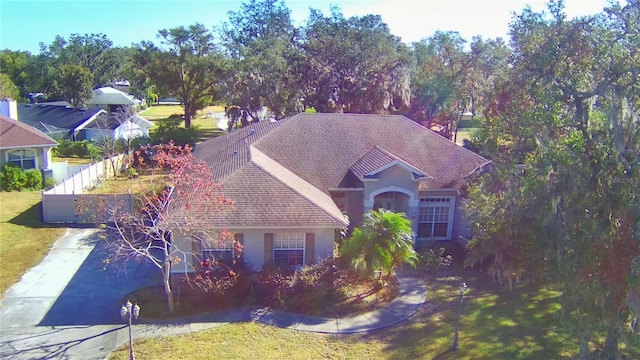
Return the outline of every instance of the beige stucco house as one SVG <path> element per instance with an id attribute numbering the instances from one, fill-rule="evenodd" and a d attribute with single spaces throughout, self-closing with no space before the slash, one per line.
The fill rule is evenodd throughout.
<path id="1" fill-rule="evenodd" d="M 300 114 L 275 122 L 263 122 L 251 125 L 198 145 L 195 151 L 196 158 L 203 160 L 213 169 L 212 177 L 222 185 L 222 193 L 234 202 L 233 207 L 222 212 L 207 210 L 206 205 L 194 210 L 201 221 L 214 229 L 226 228 L 236 233 L 236 238 L 244 245 L 243 260 L 257 270 L 268 264 L 295 266 L 310 264 L 319 259 L 332 256 L 335 228 L 359 226 L 365 212 L 372 209 L 383 208 L 405 213 L 411 219 L 418 241 L 455 240 L 467 233 L 468 227 L 459 206 L 463 200 L 460 192 L 466 177 L 481 170 L 490 161 L 453 143 L 403 116 L 351 114 Z M 201 243 L 196 250 L 204 255 L 230 255 L 233 250 L 229 246 Z M 189 258 L 174 267 L 174 272 L 184 272 L 193 269 Z M 192 241 L 175 236 L 173 240 L 177 246 L 191 246 Z"/>

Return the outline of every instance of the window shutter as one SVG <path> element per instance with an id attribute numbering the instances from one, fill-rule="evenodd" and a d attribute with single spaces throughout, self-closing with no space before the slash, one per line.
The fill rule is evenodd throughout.
<path id="1" fill-rule="evenodd" d="M 192 247 L 192 260 L 191 265 L 194 270 L 199 268 L 200 267 L 200 263 L 202 260 L 202 247 L 200 242 L 197 238 L 191 237 Z M 187 266 L 187 264 L 184 265 Z"/>
<path id="2" fill-rule="evenodd" d="M 235 260 L 240 263 L 243 263 L 244 261 L 244 241 L 243 234 L 241 233 L 235 233 L 234 236 L 235 241 L 242 245 L 243 249 L 239 256 Z"/>
<path id="3" fill-rule="evenodd" d="M 315 243 L 315 233 L 306 233 L 305 236 L 305 264 L 307 265 L 311 265 L 314 263 L 314 259 L 315 255 L 314 253 Z"/>
<path id="4" fill-rule="evenodd" d="M 273 240 L 274 238 L 273 233 L 265 233 L 264 236 L 264 260 L 263 267 L 268 266 L 273 264 Z"/>

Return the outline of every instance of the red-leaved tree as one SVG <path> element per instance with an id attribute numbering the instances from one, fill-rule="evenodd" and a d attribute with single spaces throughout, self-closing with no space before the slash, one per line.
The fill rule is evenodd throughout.
<path id="1" fill-rule="evenodd" d="M 232 206 L 232 202 L 220 193 L 220 186 L 212 178 L 212 170 L 207 164 L 194 158 L 191 147 L 187 146 L 182 147 L 170 143 L 151 146 L 143 146 L 136 153 L 136 164 L 141 174 L 146 173 L 152 175 L 152 186 L 147 192 L 135 195 L 136 205 L 133 211 L 119 210 L 125 207 L 111 206 L 101 210 L 108 220 L 102 225 L 106 230 L 104 240 L 109 254 L 107 263 L 120 263 L 133 260 L 140 261 L 149 261 L 162 272 L 164 290 L 167 297 L 168 312 L 173 312 L 175 308 L 174 299 L 171 283 L 171 267 L 183 262 L 187 272 L 193 264 L 199 264 L 202 260 L 198 250 L 204 241 L 210 244 L 232 242 L 237 256 L 241 250 L 241 245 L 235 242 L 233 234 L 225 229 L 214 229 L 202 219 L 199 208 L 210 212 L 221 211 L 227 207 Z"/>

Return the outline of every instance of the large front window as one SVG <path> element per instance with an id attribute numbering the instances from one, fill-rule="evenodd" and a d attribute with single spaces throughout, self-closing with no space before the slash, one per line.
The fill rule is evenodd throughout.
<path id="1" fill-rule="evenodd" d="M 273 257 L 275 265 L 282 266 L 300 266 L 304 265 L 305 233 L 274 233 L 274 244 L 273 249 L 274 255 Z"/>
<path id="2" fill-rule="evenodd" d="M 23 169 L 32 169 L 36 168 L 36 151 L 31 149 L 21 149 L 19 150 L 12 150 L 8 152 L 8 156 L 7 163 L 19 167 Z"/>
<path id="3" fill-rule="evenodd" d="M 420 199 L 420 205 L 418 223 L 418 232 L 417 237 L 427 239 L 451 239 L 451 232 L 453 216 L 453 208 L 454 204 L 453 197 L 430 197 Z"/>

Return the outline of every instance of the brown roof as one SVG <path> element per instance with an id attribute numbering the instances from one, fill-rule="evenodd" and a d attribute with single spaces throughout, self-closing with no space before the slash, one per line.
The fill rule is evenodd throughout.
<path id="1" fill-rule="evenodd" d="M 55 140 L 29 125 L 20 122 L 0 114 L 0 148 L 40 147 L 49 146 L 59 145 Z"/>
<path id="2" fill-rule="evenodd" d="M 235 209 L 218 214 L 210 221 L 228 226 L 268 226 L 319 225 L 336 226 L 345 222 L 329 195 L 329 190 L 348 184 L 355 184 L 369 173 L 394 162 L 403 163 L 425 175 L 419 189 L 459 188 L 464 182 L 464 178 L 489 161 L 457 145 L 403 116 L 393 115 L 336 114 L 299 114 L 276 122 L 263 122 L 251 125 L 198 145 L 195 151 L 196 158 L 204 160 L 213 168 L 213 176 L 223 187 L 222 192 L 235 203 Z"/>

